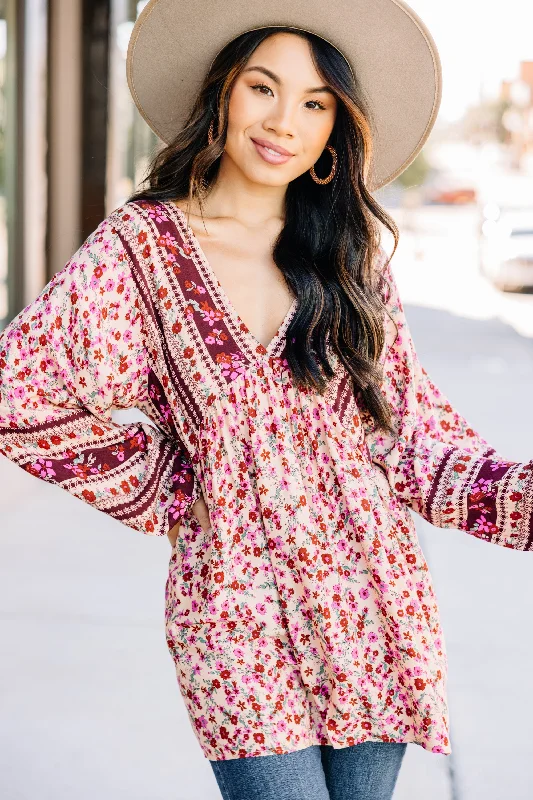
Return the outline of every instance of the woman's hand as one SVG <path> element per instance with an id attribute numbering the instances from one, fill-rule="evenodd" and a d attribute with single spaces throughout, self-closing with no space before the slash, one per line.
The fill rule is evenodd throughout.
<path id="1" fill-rule="evenodd" d="M 202 494 L 199 499 L 195 502 L 191 508 L 191 511 L 197 519 L 204 531 L 208 531 L 211 526 L 208 509 Z M 167 534 L 173 549 L 179 535 L 181 527 L 181 523 L 177 523 Z"/>

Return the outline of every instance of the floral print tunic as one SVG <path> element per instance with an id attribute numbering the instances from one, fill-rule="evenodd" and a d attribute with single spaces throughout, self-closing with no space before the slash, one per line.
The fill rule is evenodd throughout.
<path id="1" fill-rule="evenodd" d="M 166 636 L 190 720 L 205 757 L 218 760 L 295 751 L 316 743 L 342 748 L 367 740 L 416 743 L 433 752 L 450 754 L 446 684 L 446 652 L 432 582 L 409 509 L 439 527 L 460 529 L 487 542 L 522 550 L 533 548 L 533 462 L 521 464 L 503 460 L 450 404 L 419 363 L 385 252 L 381 249 L 376 267 L 383 272 L 387 310 L 382 389 L 393 408 L 397 433 L 384 436 L 357 404 L 344 365 L 331 353 L 336 372 L 324 395 L 295 387 L 284 354 L 285 335 L 296 310 L 296 299 L 268 347 L 259 343 L 240 319 L 213 272 L 181 210 L 172 203 L 129 202 L 107 217 L 39 296 L 13 320 L 0 337 L 0 452 L 32 475 L 55 484 L 139 532 L 162 537 L 180 521 L 182 528 L 171 554 L 166 589 Z M 154 423 L 117 424 L 111 417 L 112 408 L 138 408 Z M 209 508 L 211 527 L 206 533 L 190 510 L 202 493 Z"/>

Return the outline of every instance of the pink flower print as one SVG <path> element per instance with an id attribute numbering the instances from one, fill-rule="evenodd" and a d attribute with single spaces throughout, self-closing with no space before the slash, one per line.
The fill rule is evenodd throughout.
<path id="1" fill-rule="evenodd" d="M 158 241 L 158 245 L 167 249 L 175 252 L 177 248 L 178 244 L 176 239 L 169 233 L 164 233 L 159 236 Z"/>
<path id="2" fill-rule="evenodd" d="M 266 603 L 257 603 L 255 607 L 258 613 L 263 615 L 267 613 L 267 608 L 265 604 Z"/>
<path id="3" fill-rule="evenodd" d="M 190 304 L 184 309 L 184 313 L 187 320 L 193 320 L 195 311 L 194 307 Z"/>
<path id="4" fill-rule="evenodd" d="M 172 418 L 172 414 L 170 406 L 167 402 L 166 404 L 161 404 L 159 407 L 159 411 L 161 416 L 164 421 L 168 423 L 171 418 Z"/>
<path id="5" fill-rule="evenodd" d="M 232 380 L 236 379 L 240 374 L 244 374 L 245 370 L 245 364 L 240 354 L 236 353 L 229 354 L 225 353 L 220 355 L 217 359 L 222 369 L 222 373 L 224 377 L 228 377 Z"/>
<path id="6" fill-rule="evenodd" d="M 492 481 L 487 479 L 479 478 L 477 482 L 473 484 L 471 492 L 473 493 L 480 492 L 489 492 L 492 487 Z"/>
<path id="7" fill-rule="evenodd" d="M 490 462 L 490 467 L 493 472 L 506 467 L 510 466 L 515 462 L 502 461 L 496 462 L 498 461 L 494 461 Z"/>
<path id="8" fill-rule="evenodd" d="M 227 335 L 220 328 L 216 328 L 211 331 L 211 333 L 206 336 L 205 339 L 206 344 L 214 344 L 222 346 L 227 339 Z M 213 324 L 212 320 L 209 324 Z"/>
<path id="9" fill-rule="evenodd" d="M 359 595 L 362 599 L 366 599 L 368 598 L 370 593 L 369 592 L 368 588 L 364 587 L 359 590 Z"/>
<path id="10" fill-rule="evenodd" d="M 206 294 L 206 288 L 190 280 L 185 281 L 185 286 L 188 291 L 192 291 L 193 294 L 198 295 L 202 295 Z"/>
<path id="11" fill-rule="evenodd" d="M 159 207 L 150 207 L 148 213 L 149 217 L 156 222 L 160 223 L 168 219 L 166 213 Z"/>
<path id="12" fill-rule="evenodd" d="M 174 499 L 170 507 L 168 512 L 172 519 L 175 520 L 184 515 L 188 507 L 187 502 L 187 498 L 185 498 L 181 492 Z M 173 475 L 172 477 L 173 481 L 177 476 Z"/>
<path id="13" fill-rule="evenodd" d="M 79 478 L 83 478 L 87 476 L 88 472 L 90 472 L 83 463 L 79 462 L 79 463 L 74 462 L 71 464 L 64 464 L 64 468 L 72 472 L 74 476 Z"/>
<path id="14" fill-rule="evenodd" d="M 134 448 L 139 448 L 140 450 L 144 450 L 146 445 L 144 433 L 141 430 L 131 437 L 129 441 L 131 446 Z"/>
<path id="15" fill-rule="evenodd" d="M 491 532 L 495 532 L 495 527 L 488 521 L 484 515 L 482 515 L 476 520 L 475 530 L 482 532 L 490 533 Z"/>
<path id="16" fill-rule="evenodd" d="M 29 465 L 28 471 L 32 473 L 38 477 L 44 479 L 49 478 L 53 478 L 56 474 L 52 466 L 52 461 L 39 458 L 34 462 Z"/>
<path id="17" fill-rule="evenodd" d="M 204 301 L 199 304 L 200 312 L 203 321 L 207 322 L 211 326 L 222 319 L 223 319 L 224 315 L 222 311 L 211 306 L 207 301 Z"/>

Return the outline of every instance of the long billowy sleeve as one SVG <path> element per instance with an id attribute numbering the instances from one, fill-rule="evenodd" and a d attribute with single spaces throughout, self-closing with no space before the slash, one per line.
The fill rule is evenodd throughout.
<path id="1" fill-rule="evenodd" d="M 385 295 L 389 317 L 386 321 L 386 345 L 381 361 L 384 367 L 382 390 L 391 405 L 396 433 L 392 435 L 377 431 L 373 421 L 366 412 L 362 415 L 368 449 L 372 460 L 385 474 L 392 493 L 435 526 L 462 530 L 488 542 L 520 550 L 533 550 L 533 461 L 520 463 L 503 460 L 495 451 L 452 406 L 447 398 L 432 381 L 418 359 L 393 274 L 390 269 L 385 252 L 381 249 L 381 270 L 388 288 Z"/>
<path id="2" fill-rule="evenodd" d="M 200 487 L 181 440 L 148 423 L 119 424 L 112 420 L 111 409 L 148 407 L 148 378 L 150 371 L 140 303 L 126 251 L 112 217 L 107 218 L 41 292 L 40 296 L 16 316 L 0 336 L 0 452 L 30 474 L 58 486 L 130 527 L 150 535 L 166 535 L 200 495 Z"/>

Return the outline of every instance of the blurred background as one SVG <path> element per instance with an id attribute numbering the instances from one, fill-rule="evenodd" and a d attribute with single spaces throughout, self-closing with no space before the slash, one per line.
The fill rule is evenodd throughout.
<path id="1" fill-rule="evenodd" d="M 31 477 L 4 458 L 0 459 L 0 541 L 0 795 L 8 800 L 119 799 L 135 800 L 211 800 L 219 797 L 217 786 L 190 728 L 163 633 L 164 590 L 171 544 L 135 533 L 54 487 Z M 454 405 L 505 459 L 520 461 L 533 459 L 533 432 L 530 420 L 533 374 L 533 5 L 516 0 L 497 6 L 477 0 L 412 0 L 410 4 L 428 25 L 440 51 L 443 68 L 443 97 L 439 118 L 421 154 L 398 179 L 375 195 L 397 222 L 401 236 L 393 265 L 417 348 L 428 373 Z M 145 3 L 132 0 L 0 0 L 0 330 L 30 302 L 104 217 L 125 200 L 142 179 L 149 160 L 159 144 L 133 106 L 126 83 L 125 58 L 132 26 Z M 524 800 L 532 798 L 533 700 L 529 685 L 532 659 L 533 556 L 493 546 L 458 531 L 438 530 L 416 517 L 418 533 L 433 576 L 448 648 L 452 757 L 437 756 L 409 744 L 394 800 Z"/>

